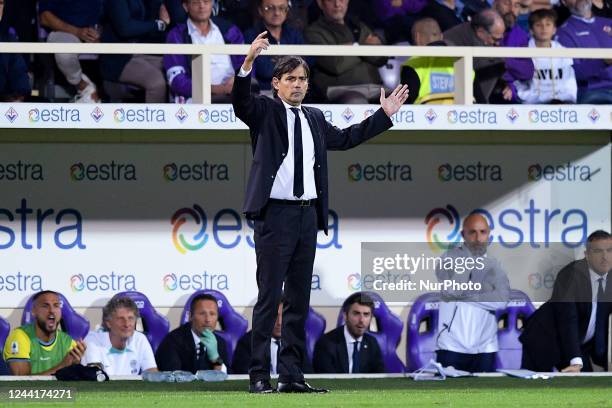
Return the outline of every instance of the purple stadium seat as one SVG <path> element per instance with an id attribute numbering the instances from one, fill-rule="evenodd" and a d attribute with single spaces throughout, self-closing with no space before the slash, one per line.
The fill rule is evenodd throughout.
<path id="1" fill-rule="evenodd" d="M 90 324 L 88 320 L 83 316 L 77 313 L 68 302 L 64 295 L 59 294 L 60 298 L 62 314 L 62 319 L 60 323 L 62 330 L 69 334 L 74 339 L 84 339 L 89 332 Z M 31 310 L 32 308 L 32 297 L 30 297 L 24 307 L 21 322 L 22 325 L 28 324 L 32 322 Z"/>
<path id="2" fill-rule="evenodd" d="M 518 369 L 521 367 L 522 351 L 522 345 L 519 340 L 523 324 L 527 319 L 535 310 L 534 306 L 527 295 L 523 292 L 519 290 L 511 290 L 510 299 L 505 309 L 497 311 L 496 315 L 498 319 L 502 324 L 498 331 L 499 352 L 496 357 L 496 368 L 511 369 Z"/>
<path id="3" fill-rule="evenodd" d="M 401 373 L 405 371 L 405 367 L 397 355 L 397 347 L 400 341 L 401 335 L 403 328 L 403 324 L 398 316 L 392 313 L 382 298 L 377 293 L 371 292 L 362 292 L 368 295 L 373 299 L 375 305 L 373 314 L 377 324 L 378 332 L 368 332 L 377 339 L 382 352 L 386 371 L 388 373 Z M 344 312 L 340 310 L 336 326 L 340 326 L 344 324 Z"/>
<path id="4" fill-rule="evenodd" d="M 8 321 L 1 317 L 0 318 L 0 345 L 4 348 L 5 343 L 10 331 L 10 325 Z M 10 373 L 7 365 L 4 360 L 2 356 L 0 356 L 0 375 L 9 375 Z"/>
<path id="5" fill-rule="evenodd" d="M 407 328 L 407 349 L 406 353 L 407 371 L 412 372 L 426 365 L 432 358 L 435 360 L 438 321 L 439 293 L 427 293 L 418 297 L 413 304 L 408 315 Z"/>
<path id="6" fill-rule="evenodd" d="M 325 332 L 326 324 L 324 317 L 317 312 L 310 306 L 309 311 L 305 324 L 306 342 L 306 349 L 308 358 L 312 363 L 312 359 L 316 343 L 319 339 Z"/>
<path id="7" fill-rule="evenodd" d="M 147 297 L 142 293 L 135 291 L 125 291 L 117 294 L 113 297 L 129 297 L 135 302 L 137 307 L 138 307 L 143 327 L 143 333 L 147 337 L 154 353 L 163 339 L 168 334 L 170 326 L 168 320 L 164 316 L 157 312 Z"/>
<path id="8" fill-rule="evenodd" d="M 424 366 L 431 358 L 435 359 L 436 342 L 438 333 L 438 311 L 440 297 L 439 293 L 427 293 L 417 298 L 410 310 L 408 317 L 407 332 L 407 344 L 406 357 L 408 370 L 412 372 Z M 518 290 L 511 290 L 509 303 L 505 308 L 497 311 L 496 315 L 502 326 L 498 331 L 499 351 L 496 358 L 496 368 L 514 369 L 521 368 L 522 346 L 518 339 L 521 331 L 520 323 L 524 321 L 536 310 L 526 294 Z"/>
<path id="9" fill-rule="evenodd" d="M 248 325 L 247 319 L 240 314 L 236 312 L 226 298 L 221 292 L 213 290 L 200 290 L 193 293 L 186 302 L 181 317 L 181 325 L 189 321 L 189 316 L 191 300 L 196 296 L 200 294 L 208 294 L 214 296 L 217 300 L 219 311 L 219 324 L 223 330 L 215 332 L 225 340 L 227 346 L 227 352 L 228 360 L 225 365 L 229 366 L 232 364 L 233 354 L 239 339 L 246 333 Z"/>

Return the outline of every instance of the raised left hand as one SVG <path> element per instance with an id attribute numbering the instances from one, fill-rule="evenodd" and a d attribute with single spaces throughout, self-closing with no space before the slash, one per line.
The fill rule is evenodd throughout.
<path id="1" fill-rule="evenodd" d="M 385 92 L 383 88 L 381 88 L 380 104 L 385 113 L 390 117 L 398 111 L 407 99 L 409 94 L 408 86 L 400 84 L 390 93 L 389 97 L 385 97 Z"/>

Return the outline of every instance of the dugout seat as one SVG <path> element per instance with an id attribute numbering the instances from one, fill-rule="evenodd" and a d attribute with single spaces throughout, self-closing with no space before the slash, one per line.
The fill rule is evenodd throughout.
<path id="1" fill-rule="evenodd" d="M 385 369 L 387 373 L 401 373 L 405 371 L 405 367 L 399 358 L 396 351 L 400 340 L 403 328 L 403 324 L 399 317 L 390 310 L 380 295 L 374 292 L 361 292 L 371 297 L 374 302 L 373 316 L 376 321 L 378 332 L 369 332 L 378 342 L 384 359 Z M 344 312 L 340 310 L 337 322 L 338 327 L 345 323 Z"/>
<path id="2" fill-rule="evenodd" d="M 10 325 L 8 321 L 1 317 L 0 318 L 0 344 L 3 349 L 8 336 L 10 332 Z M 8 367 L 4 360 L 3 356 L 0 356 L 0 375 L 10 375 Z"/>
<path id="3" fill-rule="evenodd" d="M 132 299 L 138 308 L 143 328 L 143 333 L 147 338 L 154 352 L 155 353 L 159 345 L 165 336 L 168 334 L 170 326 L 168 320 L 164 316 L 157 312 L 147 297 L 142 293 L 135 291 L 125 291 L 117 294 L 112 298 L 124 297 L 128 297 Z"/>
<path id="4" fill-rule="evenodd" d="M 181 324 L 189 322 L 190 305 L 193 298 L 200 294 L 209 294 L 216 298 L 219 311 L 219 323 L 222 329 L 215 332 L 225 340 L 227 347 L 227 352 L 228 360 L 226 363 L 227 367 L 232 365 L 233 353 L 240 338 L 246 333 L 248 325 L 247 319 L 237 312 L 236 312 L 227 299 L 221 292 L 210 289 L 208 290 L 200 290 L 193 293 L 186 302 L 181 317 Z"/>
<path id="5" fill-rule="evenodd" d="M 527 295 L 523 292 L 519 290 L 511 290 L 510 299 L 505 308 L 497 311 L 496 315 L 500 326 L 498 332 L 499 351 L 496 357 L 496 368 L 511 369 L 520 369 L 522 357 L 522 345 L 519 339 L 524 323 L 527 319 L 535 310 L 534 306 Z"/>
<path id="6" fill-rule="evenodd" d="M 306 319 L 305 327 L 306 345 L 306 350 L 308 359 L 312 362 L 312 360 L 316 343 L 323 334 L 324 334 L 326 326 L 326 322 L 323 316 L 310 307 L 308 315 Z"/>
<path id="7" fill-rule="evenodd" d="M 62 318 L 60 322 L 60 325 L 63 331 L 67 333 L 74 339 L 84 339 L 89 332 L 90 324 L 88 320 L 83 316 L 75 311 L 63 294 L 59 293 L 61 305 Z M 33 300 L 33 296 L 29 298 L 24 308 L 21 321 L 21 325 L 32 323 L 32 317 L 31 313 Z"/>

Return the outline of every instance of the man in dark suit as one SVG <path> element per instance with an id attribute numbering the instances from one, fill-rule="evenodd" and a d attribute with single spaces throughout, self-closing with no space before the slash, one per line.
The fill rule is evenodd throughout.
<path id="1" fill-rule="evenodd" d="M 251 357 L 251 353 L 252 331 L 248 331 L 238 341 L 234 354 L 231 373 L 234 374 L 247 374 L 249 368 Z M 281 300 L 278 309 L 277 319 L 274 326 L 272 334 L 272 340 L 270 344 L 270 374 L 278 374 L 278 357 L 280 350 L 280 346 L 282 342 L 281 336 L 282 318 L 282 313 L 284 300 Z M 312 370 L 310 362 L 306 354 L 303 355 L 302 369 L 304 373 L 311 373 Z"/>
<path id="2" fill-rule="evenodd" d="M 219 370 L 228 372 L 224 363 L 227 357 L 226 344 L 222 338 L 213 332 L 217 326 L 218 316 L 218 306 L 217 301 L 211 294 L 202 294 L 193 298 L 190 307 L 190 316 L 189 321 L 166 335 L 158 348 L 155 356 L 159 371 L 167 371 L 182 370 L 194 373 L 199 370 Z"/>
<path id="3" fill-rule="evenodd" d="M 315 347 L 313 362 L 315 372 L 320 373 L 384 373 L 385 369 L 382 354 L 377 341 L 373 336 L 367 333 L 371 321 L 374 304 L 370 297 L 361 293 L 356 293 L 347 298 L 343 305 L 345 324 L 331 331 L 320 338 Z"/>
<path id="4" fill-rule="evenodd" d="M 607 232 L 599 230 L 592 233 L 587 239 L 585 259 L 572 262 L 563 268 L 556 277 L 551 299 L 539 308 L 528 320 L 520 339 L 523 345 L 522 367 L 529 370 L 549 372 L 555 367 L 563 372 L 593 371 L 591 361 L 607 370 L 607 357 L 608 321 L 612 308 L 612 282 L 608 282 L 608 276 L 612 266 L 612 236 Z"/>
<path id="5" fill-rule="evenodd" d="M 277 390 L 281 392 L 327 392 L 313 388 L 304 382 L 302 363 L 305 352 L 305 321 L 308 313 L 312 273 L 316 248 L 317 229 L 323 229 L 327 234 L 328 205 L 327 150 L 345 150 L 355 146 L 390 128 L 392 124 L 390 117 L 397 112 L 407 97 L 407 87 L 398 87 L 386 98 L 381 87 L 381 109 L 359 124 L 341 130 L 328 123 L 320 110 L 300 105 L 308 91 L 309 67 L 301 57 L 280 57 L 273 72 L 272 85 L 275 98 L 257 97 L 250 94 L 251 71 L 253 63 L 262 50 L 268 48 L 267 32 L 263 32 L 256 37 L 234 82 L 232 93 L 232 102 L 236 116 L 250 128 L 253 160 L 248 181 L 244 209 L 247 218 L 254 220 L 254 236 L 257 264 L 256 278 L 259 291 L 253 314 L 252 346 L 249 391 L 255 393 L 273 393 L 270 383 L 270 341 L 281 293 L 284 287 L 286 302 L 283 307 L 282 342 L 278 365 L 279 379 Z"/>

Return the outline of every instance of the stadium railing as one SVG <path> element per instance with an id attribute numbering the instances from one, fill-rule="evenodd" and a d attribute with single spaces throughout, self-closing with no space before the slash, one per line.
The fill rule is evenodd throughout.
<path id="1" fill-rule="evenodd" d="M 476 47 L 445 47 L 397 46 L 307 45 L 272 45 L 262 55 L 340 56 L 385 56 L 402 57 L 417 56 L 456 57 L 455 67 L 455 100 L 458 104 L 471 105 L 473 100 L 472 74 L 474 58 L 483 57 L 487 58 L 496 57 L 530 58 L 537 57 L 593 59 L 612 59 L 612 49 L 582 48 Z M 1 53 L 19 53 L 32 54 L 44 53 L 113 54 L 164 54 L 193 55 L 192 69 L 193 103 L 211 104 L 210 81 L 210 71 L 211 55 L 217 54 L 226 55 L 246 55 L 250 45 L 146 44 L 74 43 L 42 43 L 13 42 L 0 44 Z"/>

